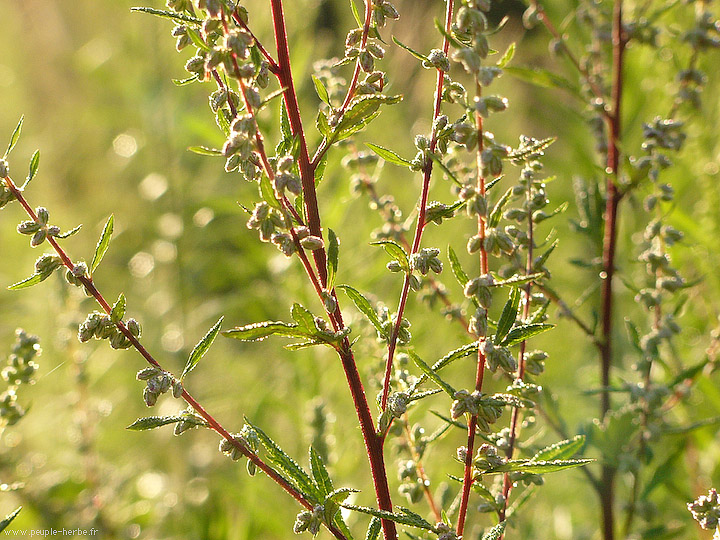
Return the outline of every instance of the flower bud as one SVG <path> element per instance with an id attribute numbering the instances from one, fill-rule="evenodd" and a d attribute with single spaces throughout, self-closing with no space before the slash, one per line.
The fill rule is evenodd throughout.
<path id="1" fill-rule="evenodd" d="M 5 178 L 9 176 L 9 163 L 4 159 L 0 159 L 0 177 Z"/>

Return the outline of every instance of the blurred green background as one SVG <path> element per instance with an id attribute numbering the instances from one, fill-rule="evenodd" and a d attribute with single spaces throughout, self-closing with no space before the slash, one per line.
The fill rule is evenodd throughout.
<path id="1" fill-rule="evenodd" d="M 185 77 L 183 66 L 190 52 L 175 53 L 170 22 L 129 11 L 138 2 L 122 0 L 3 0 L 0 4 L 0 144 L 5 144 L 20 115 L 25 114 L 23 134 L 11 157 L 11 175 L 20 181 L 34 149 L 41 149 L 40 173 L 26 193 L 32 206 L 48 206 L 52 222 L 67 230 L 83 222 L 82 232 L 64 242 L 72 257 L 90 259 L 104 220 L 115 213 L 115 239 L 94 281 L 110 301 L 125 292 L 129 314 L 143 322 L 145 344 L 167 368 L 179 373 L 193 345 L 222 314 L 225 328 L 267 319 L 288 320 L 293 301 L 321 311 L 296 260 L 289 261 L 245 227 L 247 217 L 236 202 L 252 207 L 257 189 L 223 172 L 221 161 L 187 152 L 188 145 L 220 146 L 223 140 L 206 103 L 211 84 L 176 87 L 170 79 Z M 103 343 L 78 344 L 76 326 L 94 306 L 74 289 L 69 291 L 59 275 L 25 292 L 0 291 L 0 356 L 9 353 L 16 326 L 40 336 L 44 352 L 37 384 L 20 392 L 20 403 L 31 408 L 25 420 L 5 432 L 0 447 L 0 481 L 25 484 L 19 491 L 0 493 L 0 515 L 24 505 L 13 529 L 100 528 L 102 539 L 276 539 L 289 537 L 297 506 L 263 475 L 252 478 L 217 451 L 217 436 L 196 430 L 174 439 L 170 428 L 140 433 L 123 430 L 139 416 L 177 413 L 178 402 L 168 397 L 149 413 L 134 373 L 144 366 L 136 352 L 113 352 Z M 309 442 L 326 441 L 335 483 L 363 489 L 354 502 L 374 505 L 361 436 L 337 358 L 324 349 L 287 353 L 279 340 L 247 345 L 220 339 L 188 380 L 189 390 L 228 428 L 239 432 L 246 414 L 303 464 Z M 666 176 L 679 196 L 669 220 L 686 233 L 687 241 L 672 252 L 688 279 L 702 280 L 688 294 L 676 356 L 690 366 L 703 357 L 719 320 L 720 159 L 717 54 L 704 64 L 710 79 L 700 119 L 689 126 L 687 149 Z M 550 263 L 555 287 L 571 303 L 596 282 L 595 276 L 568 263 L 571 259 L 595 257 L 594 248 L 572 231 L 568 221 L 575 219 L 573 177 L 600 178 L 581 104 L 559 90 L 533 87 L 505 75 L 491 90 L 509 97 L 511 109 L 488 122 L 499 140 L 513 145 L 520 134 L 558 138 L 545 159 L 547 173 L 557 177 L 548 190 L 554 206 L 570 200 L 569 210 L 552 224 L 561 243 Z M 383 271 L 387 256 L 366 242 L 382 221 L 349 189 L 348 174 L 339 164 L 342 152 L 334 149 L 320 195 L 324 227 L 332 227 L 342 239 L 340 281 L 371 292 L 394 311 L 400 289 L 399 277 Z M 715 424 L 686 436 L 669 437 L 658 452 L 669 457 L 680 446 L 685 452 L 671 462 L 644 512 L 680 529 L 680 539 L 698 536 L 683 505 L 720 480 Z M 295 75 L 311 147 L 320 142 L 312 122 L 318 102 L 309 74 L 314 60 L 342 55 L 344 35 L 354 24 L 346 1 L 297 0 L 286 5 Z M 581 432 L 597 413 L 598 400 L 582 392 L 599 386 L 595 352 L 579 330 L 551 308 L 558 329 L 533 343 L 551 353 L 541 382 L 555 393 L 571 434 Z M 579 471 L 550 475 L 507 538 L 589 540 L 598 537 L 596 497 Z M 389 73 L 390 93 L 403 93 L 405 101 L 386 110 L 358 141 L 373 141 L 410 157 L 414 134 L 429 132 L 434 76 L 397 47 L 390 46 L 381 67 Z M 630 153 L 638 153 L 642 123 L 670 109 L 673 76 L 688 58 L 686 50 L 633 48 L 627 52 L 624 143 Z M 512 40 L 519 44 L 515 65 L 546 66 L 575 80 L 564 60 L 550 57 L 544 30 L 525 31 L 520 21 L 522 5 L 505 1 L 500 6 L 512 19 L 491 45 L 502 52 Z M 408 307 L 416 350 L 430 362 L 467 341 L 461 329 L 414 301 Z M 24 217 L 18 204 L 0 212 L 0 283 L 7 286 L 29 275 L 38 253 L 14 229 Z M 423 51 L 440 45 L 432 20 L 443 16 L 443 1 L 397 0 L 402 18 L 383 32 Z M 644 272 L 635 246 L 646 219 L 638 201 L 628 201 L 621 217 L 619 267 L 628 281 L 640 283 Z M 419 175 L 387 165 L 377 186 L 381 193 L 393 193 L 406 216 L 410 214 L 419 192 Z M 689 406 L 674 412 L 679 423 L 720 416 L 719 377 L 703 379 Z M 369 331 L 341 297 L 360 336 L 358 360 L 370 397 L 376 393 L 381 357 Z M 425 464 L 436 488 L 459 469 L 451 457 L 465 436 L 457 432 L 431 451 Z M 633 360 L 621 322 L 624 316 L 643 324 L 644 316 L 623 284 L 618 282 L 617 355 L 625 375 Z M 462 252 L 472 226 L 461 218 L 448 227 L 429 227 L 423 244 Z M 268 2 L 247 2 L 253 30 L 268 46 L 273 44 Z M 270 107 L 263 118 L 271 148 L 277 134 L 278 107 Z M 452 202 L 448 183 L 437 176 L 430 199 Z M 547 5 L 551 17 L 558 22 L 576 5 L 563 1 Z M 471 539 L 490 524 L 486 515 L 471 512 Z M 452 380 L 467 388 L 472 367 L 455 365 Z M 431 432 L 441 424 L 422 410 L 410 416 Z M 598 294 L 591 292 L 578 313 L 590 322 Z M 320 410 L 328 416 L 326 430 L 319 435 L 311 422 Z M 448 273 L 443 278 L 458 303 L 463 295 Z M 537 441 L 556 442 L 558 436 L 541 427 Z M 388 453 L 391 481 L 397 484 L 393 452 Z M 353 518 L 360 536 L 367 519 Z M 493 380 L 489 387 L 502 390 L 504 381 Z M 446 407 L 440 397 L 431 407 Z"/>

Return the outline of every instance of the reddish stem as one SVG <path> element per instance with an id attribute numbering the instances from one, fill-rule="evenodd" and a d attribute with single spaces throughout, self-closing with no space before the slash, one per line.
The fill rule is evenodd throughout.
<path id="1" fill-rule="evenodd" d="M 399 332 L 410 288 L 411 273 L 406 273 L 399 303 L 396 320 L 388 347 L 388 354 L 386 365 L 381 402 L 381 410 L 385 410 L 389 393 L 394 354 L 396 349 Z M 428 157 L 423 169 L 423 182 L 417 222 L 410 255 L 417 253 L 419 250 L 426 222 L 427 205 L 433 165 L 433 161 Z M 433 113 L 433 122 L 440 114 L 444 77 L 444 72 L 438 68 L 437 75 Z M 453 15 L 453 0 L 447 0 L 445 26 L 446 34 L 450 35 Z M 437 134 L 434 126 L 429 149 L 430 154 L 435 152 L 437 145 Z M 449 41 L 446 36 L 443 40 L 443 50 L 446 56 L 449 50 Z"/>

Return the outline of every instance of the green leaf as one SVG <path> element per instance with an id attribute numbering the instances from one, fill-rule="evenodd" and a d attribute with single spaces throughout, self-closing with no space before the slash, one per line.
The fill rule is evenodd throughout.
<path id="1" fill-rule="evenodd" d="M 339 241 L 335 233 L 332 229 L 328 229 L 328 239 L 327 262 L 327 289 L 332 290 L 334 286 L 335 280 L 337 273 L 339 261 Z"/>
<path id="2" fill-rule="evenodd" d="M 288 87 L 283 87 L 279 89 L 272 92 L 265 97 L 262 101 L 257 110 L 259 110 L 265 107 L 274 100 L 284 95 L 284 94 Z"/>
<path id="3" fill-rule="evenodd" d="M 111 214 L 104 226 L 104 227 L 99 240 L 96 246 L 90 269 L 91 275 L 96 270 L 108 249 L 112 237 L 114 226 L 114 215 Z"/>
<path id="4" fill-rule="evenodd" d="M 499 223 L 502 216 L 502 212 L 504 207 L 507 203 L 511 197 L 513 188 L 509 188 L 502 196 L 494 206 L 490 214 L 488 221 L 488 227 L 496 227 Z"/>
<path id="5" fill-rule="evenodd" d="M 356 22 L 359 27 L 363 27 L 363 22 L 356 6 L 354 0 L 350 0 L 350 4 L 352 13 L 356 21 Z"/>
<path id="6" fill-rule="evenodd" d="M 520 79 L 537 86 L 548 88 L 557 88 L 567 90 L 577 97 L 581 96 L 579 89 L 573 84 L 562 76 L 553 73 L 547 70 L 539 68 L 515 67 L 509 67 L 507 66 L 503 69 L 508 73 Z"/>
<path id="7" fill-rule="evenodd" d="M 313 503 L 316 504 L 323 500 L 323 496 L 306 471 L 277 445 L 267 434 L 258 427 L 248 421 L 248 423 L 257 433 L 260 440 L 267 452 L 269 461 L 277 467 L 283 472 L 288 475 L 297 488 L 311 498 Z"/>
<path id="8" fill-rule="evenodd" d="M 221 156 L 224 154 L 221 150 L 210 148 L 203 146 L 192 146 L 187 148 L 189 151 L 199 155 L 210 156 Z"/>
<path id="9" fill-rule="evenodd" d="M 381 530 L 381 521 L 378 517 L 373 517 L 370 522 L 367 532 L 365 540 L 378 540 Z"/>
<path id="10" fill-rule="evenodd" d="M 512 42 L 508 47 L 503 55 L 500 59 L 496 64 L 498 68 L 504 68 L 512 59 L 514 57 L 516 46 L 515 42 Z"/>
<path id="11" fill-rule="evenodd" d="M 339 488 L 328 493 L 325 498 L 325 501 L 332 501 L 338 504 L 343 502 L 350 494 L 359 492 L 359 490 L 351 488 Z"/>
<path id="12" fill-rule="evenodd" d="M 283 100 L 280 107 L 281 113 L 281 132 L 283 140 L 287 141 L 292 139 L 293 135 L 288 113 L 285 105 Z"/>
<path id="13" fill-rule="evenodd" d="M 332 129 L 329 124 L 327 117 L 323 111 L 319 111 L 316 120 L 316 126 L 321 135 L 325 138 L 329 140 L 332 136 Z"/>
<path id="14" fill-rule="evenodd" d="M 531 459 L 531 461 L 546 461 L 558 459 L 565 459 L 570 458 L 583 448 L 586 440 L 585 435 L 577 435 L 571 439 L 565 440 L 546 447 L 536 453 Z"/>
<path id="15" fill-rule="evenodd" d="M 482 540 L 499 540 L 502 536 L 505 530 L 506 525 L 506 521 L 503 521 L 489 530 L 482 536 Z"/>
<path id="16" fill-rule="evenodd" d="M 448 257 L 453 275 L 454 275 L 461 286 L 465 288 L 465 286 L 469 280 L 468 276 L 462 268 L 459 260 L 456 253 L 450 245 L 448 245 Z"/>
<path id="17" fill-rule="evenodd" d="M 550 137 L 545 139 L 537 140 L 532 144 L 521 147 L 508 153 L 508 159 L 515 161 L 522 161 L 527 159 L 531 156 L 542 152 L 556 141 L 556 137 Z"/>
<path id="18" fill-rule="evenodd" d="M 410 265 L 409 258 L 404 248 L 394 241 L 392 240 L 386 239 L 370 243 L 370 245 L 381 245 L 388 255 L 399 263 L 405 273 L 410 273 Z"/>
<path id="19" fill-rule="evenodd" d="M 431 159 L 440 167 L 444 174 L 458 186 L 463 186 L 463 183 L 457 179 L 457 178 L 450 170 L 442 161 L 439 157 L 434 154 L 430 154 Z"/>
<path id="20" fill-rule="evenodd" d="M 380 157 L 386 161 L 390 163 L 404 167 L 410 167 L 412 162 L 403 158 L 393 151 L 376 144 L 370 143 L 364 143 Z"/>
<path id="21" fill-rule="evenodd" d="M 411 358 L 418 368 L 429 378 L 453 398 L 456 392 L 454 388 L 437 375 L 437 373 L 428 365 L 413 351 L 409 350 L 408 352 Z"/>
<path id="22" fill-rule="evenodd" d="M 329 154 L 325 153 L 320 160 L 317 165 L 315 169 L 314 175 L 314 179 L 316 186 L 319 185 L 324 176 L 324 174 L 328 161 L 328 155 Z"/>
<path id="23" fill-rule="evenodd" d="M 186 365 L 181 375 L 181 380 L 193 369 L 206 353 L 214 341 L 218 334 L 224 317 L 221 317 L 216 323 L 198 343 L 196 344 L 189 357 Z"/>
<path id="24" fill-rule="evenodd" d="M 231 329 L 221 332 L 224 336 L 245 341 L 261 341 L 272 335 L 276 335 L 284 337 L 291 337 L 312 338 L 313 335 L 304 330 L 300 329 L 297 325 L 281 322 L 265 321 Z"/>
<path id="25" fill-rule="evenodd" d="M 311 312 L 298 303 L 294 303 L 291 309 L 291 315 L 293 319 L 297 324 L 298 328 L 306 331 L 311 334 L 315 333 L 316 329 L 315 324 L 315 318 Z"/>
<path id="26" fill-rule="evenodd" d="M 33 180 L 37 173 L 39 167 L 40 153 L 37 149 L 33 154 L 30 161 L 29 168 L 29 173 L 24 184 L 21 189 L 24 189 L 28 185 L 31 180 Z"/>
<path id="27" fill-rule="evenodd" d="M 427 56 L 426 56 L 406 45 L 401 42 L 394 36 L 392 38 L 393 42 L 399 46 L 404 49 L 417 59 L 423 61 L 427 61 Z"/>
<path id="28" fill-rule="evenodd" d="M 180 13 L 147 7 L 131 7 L 130 11 L 149 13 L 161 17 L 166 18 L 180 22 L 190 23 L 199 25 L 203 22 L 202 20 L 188 15 L 184 13 Z"/>
<path id="29" fill-rule="evenodd" d="M 443 24 L 435 17 L 434 22 L 436 28 L 445 39 L 447 39 L 450 44 L 455 48 L 460 49 L 467 46 L 461 42 L 457 39 L 450 33 L 447 32 Z"/>
<path id="30" fill-rule="evenodd" d="M 126 307 L 126 300 L 125 295 L 121 293 L 116 301 L 112 307 L 110 315 L 111 320 L 113 323 L 117 323 L 121 321 L 125 315 Z"/>
<path id="31" fill-rule="evenodd" d="M 477 352 L 479 347 L 478 342 L 476 341 L 458 348 L 450 352 L 433 364 L 432 368 L 434 371 L 438 371 L 456 360 L 463 358 Z"/>
<path id="32" fill-rule="evenodd" d="M 594 459 L 567 459 L 565 460 L 533 461 L 534 460 L 511 460 L 494 469 L 483 471 L 483 474 L 492 474 L 510 472 L 522 472 L 536 474 L 546 474 L 586 465 L 595 461 Z"/>
<path id="33" fill-rule="evenodd" d="M 20 136 L 24 119 L 24 115 L 22 115 L 18 123 L 11 136 L 8 147 L 3 157 L 3 159 L 7 157 L 12 150 L 16 144 Z"/>
<path id="34" fill-rule="evenodd" d="M 543 277 L 544 273 L 541 272 L 527 275 L 515 275 L 503 280 L 497 280 L 490 286 L 496 287 L 509 285 L 514 286 L 527 283 L 533 281 L 537 280 Z"/>
<path id="35" fill-rule="evenodd" d="M 196 74 L 191 76 L 183 79 L 171 79 L 174 85 L 179 86 L 177 87 L 185 86 L 199 80 Z"/>
<path id="36" fill-rule="evenodd" d="M 17 516 L 21 510 L 23 506 L 19 506 L 18 508 L 11 513 L 5 516 L 5 517 L 0 523 L 0 532 L 6 529 L 10 524 Z"/>
<path id="37" fill-rule="evenodd" d="M 60 239 L 64 239 L 74 235 L 75 234 L 81 230 L 82 226 L 82 224 L 81 224 L 70 230 L 63 233 L 57 235 L 56 238 Z"/>
<path id="38" fill-rule="evenodd" d="M 260 194 L 264 201 L 268 203 L 272 207 L 276 209 L 281 209 L 281 205 L 276 196 L 273 188 L 269 179 L 266 175 L 262 175 L 259 184 L 259 188 Z"/>
<path id="39" fill-rule="evenodd" d="M 42 282 L 50 276 L 52 272 L 44 274 L 34 274 L 23 280 L 12 285 L 8 286 L 8 290 L 18 290 L 28 288 Z"/>
<path id="40" fill-rule="evenodd" d="M 528 339 L 534 336 L 545 332 L 555 327 L 553 324 L 541 323 L 534 323 L 515 327 L 511 330 L 500 344 L 502 346 L 510 347 Z"/>
<path id="41" fill-rule="evenodd" d="M 226 137 L 230 135 L 230 121 L 226 115 L 225 109 L 219 108 L 216 114 L 216 123 L 221 130 L 222 130 Z"/>
<path id="42" fill-rule="evenodd" d="M 496 505 L 496 499 L 492 492 L 480 482 L 476 480 L 472 485 L 473 490 L 484 499 L 494 505 Z"/>
<path id="43" fill-rule="evenodd" d="M 319 98 L 325 103 L 331 106 L 330 98 L 326 88 L 322 82 L 315 75 L 311 75 L 315 88 Z"/>
<path id="44" fill-rule="evenodd" d="M 372 508 L 346 504 L 340 505 L 347 509 L 374 516 L 381 519 L 387 519 L 395 522 L 401 524 L 432 531 L 434 527 L 420 516 L 400 506 L 396 507 L 403 513 L 395 513 Z"/>
<path id="45" fill-rule="evenodd" d="M 191 28 L 187 28 L 187 34 L 197 48 L 205 52 L 211 52 L 212 50 L 210 46 L 204 41 L 198 32 Z"/>
<path id="46" fill-rule="evenodd" d="M 504 307 L 497 325 L 497 330 L 493 340 L 494 343 L 500 343 L 505 337 L 514 325 L 517 318 L 520 302 L 521 293 L 519 288 L 513 287 L 510 292 L 509 298 Z"/>
<path id="47" fill-rule="evenodd" d="M 354 288 L 348 285 L 339 285 L 336 287 L 342 289 L 355 305 L 367 318 L 380 334 L 384 336 L 384 331 L 379 319 L 375 311 L 368 300 L 358 291 Z"/>
<path id="48" fill-rule="evenodd" d="M 195 425 L 207 426 L 207 422 L 196 415 L 192 414 L 182 414 L 180 415 L 160 417 L 156 416 L 140 418 L 125 428 L 128 430 L 137 431 L 141 431 L 153 429 L 166 425 L 181 422 L 189 422 Z"/>
<path id="49" fill-rule="evenodd" d="M 321 457 L 312 445 L 310 447 L 309 454 L 311 469 L 314 481 L 323 497 L 326 497 L 335 492 L 331 479 L 324 463 Z M 347 492 L 346 497 L 351 493 Z M 335 502 L 342 502 L 344 499 Z"/>
<path id="50" fill-rule="evenodd" d="M 373 95 L 364 95 L 354 99 L 351 106 L 345 113 L 335 129 L 335 140 L 339 140 L 346 138 L 343 133 L 351 130 L 351 134 L 366 126 L 382 104 L 394 104 L 398 103 L 402 100 L 402 96 L 398 95 L 394 96 L 388 96 L 381 94 L 375 94 Z M 352 129 L 357 125 L 359 129 Z"/>

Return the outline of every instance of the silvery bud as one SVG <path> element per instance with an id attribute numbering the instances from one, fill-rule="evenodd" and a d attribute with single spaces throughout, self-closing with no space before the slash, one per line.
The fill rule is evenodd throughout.
<path id="1" fill-rule="evenodd" d="M 9 176 L 9 163 L 4 159 L 0 159 L 0 177 L 5 178 Z"/>
<path id="2" fill-rule="evenodd" d="M 361 51 L 358 57 L 358 60 L 361 68 L 364 72 L 369 73 L 374 70 L 374 59 L 371 53 L 366 50 L 365 51 Z"/>
<path id="3" fill-rule="evenodd" d="M 145 388 L 143 395 L 143 399 L 147 407 L 151 407 L 155 405 L 157 401 L 158 397 L 158 393 L 152 392 L 149 388 Z"/>
<path id="4" fill-rule="evenodd" d="M 184 391 L 183 385 L 181 381 L 177 380 L 173 380 L 172 385 L 172 394 L 174 398 L 178 398 L 181 397 Z"/>
<path id="5" fill-rule="evenodd" d="M 44 254 L 37 259 L 35 263 L 35 273 L 40 274 L 48 274 L 59 268 L 62 264 L 60 257 L 54 255 L 48 254 Z"/>
<path id="6" fill-rule="evenodd" d="M 154 367 L 147 367 L 137 372 L 136 377 L 137 380 L 148 380 L 154 377 L 159 374 L 158 368 Z"/>
<path id="7" fill-rule="evenodd" d="M 405 392 L 393 392 L 388 398 L 387 407 L 390 412 L 394 418 L 400 418 L 407 410 L 408 405 L 409 401 L 409 395 Z"/>
<path id="8" fill-rule="evenodd" d="M 450 65 L 449 61 L 447 57 L 443 51 L 439 49 L 432 49 L 428 55 L 427 59 L 422 62 L 423 67 L 429 68 L 432 67 L 444 72 L 448 72 L 450 69 Z"/>
<path id="9" fill-rule="evenodd" d="M 306 249 L 311 250 L 315 250 L 320 249 L 324 247 L 324 242 L 322 238 L 315 236 L 307 236 L 300 241 L 301 245 Z"/>
<path id="10" fill-rule="evenodd" d="M 44 242 L 47 236 L 47 234 L 46 230 L 41 229 L 35 233 L 31 239 L 31 245 L 32 247 L 36 247 Z"/>
<path id="11" fill-rule="evenodd" d="M 40 224 L 36 222 L 31 220 L 27 220 L 20 223 L 17 227 L 17 232 L 21 234 L 33 234 L 37 232 L 40 228 Z"/>

